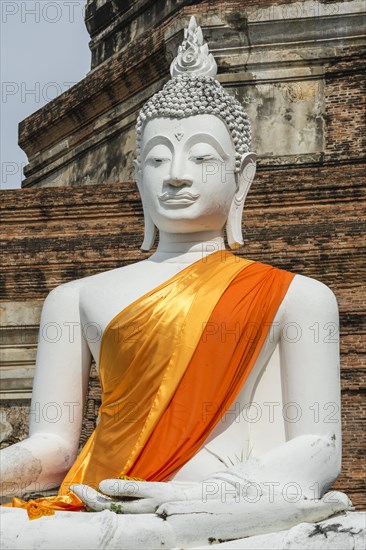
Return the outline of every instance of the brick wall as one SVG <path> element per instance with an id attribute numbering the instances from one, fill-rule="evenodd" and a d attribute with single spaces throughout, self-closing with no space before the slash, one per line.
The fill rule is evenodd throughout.
<path id="1" fill-rule="evenodd" d="M 356 60 L 340 61 L 334 66 L 328 67 L 326 75 L 325 99 L 326 107 L 326 147 L 325 151 L 328 156 L 336 161 L 343 159 L 358 158 L 364 154 L 366 141 L 365 124 L 365 107 L 366 81 L 364 69 Z"/>

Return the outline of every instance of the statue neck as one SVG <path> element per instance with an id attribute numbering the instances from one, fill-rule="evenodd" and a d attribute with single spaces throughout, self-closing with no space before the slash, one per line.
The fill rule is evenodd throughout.
<path id="1" fill-rule="evenodd" d="M 203 257 L 220 250 L 225 250 L 225 245 L 223 236 L 216 233 L 218 232 L 208 232 L 176 234 L 171 234 L 160 232 L 159 237 L 159 243 L 156 252 L 148 259 L 151 261 L 168 263 L 191 264 Z"/>

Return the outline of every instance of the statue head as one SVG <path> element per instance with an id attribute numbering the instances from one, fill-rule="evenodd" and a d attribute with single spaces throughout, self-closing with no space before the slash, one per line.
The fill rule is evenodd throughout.
<path id="1" fill-rule="evenodd" d="M 143 205 L 145 222 L 145 235 L 142 250 L 149 250 L 153 245 L 157 229 L 181 233 L 223 229 L 226 223 L 226 231 L 229 247 L 236 248 L 243 244 L 241 225 L 244 202 L 255 172 L 255 154 L 250 152 L 250 127 L 247 115 L 242 106 L 235 98 L 228 94 L 216 79 L 217 65 L 203 38 L 202 32 L 192 17 L 177 56 L 171 64 L 171 80 L 143 106 L 139 114 L 136 127 L 137 141 L 136 177 Z"/>

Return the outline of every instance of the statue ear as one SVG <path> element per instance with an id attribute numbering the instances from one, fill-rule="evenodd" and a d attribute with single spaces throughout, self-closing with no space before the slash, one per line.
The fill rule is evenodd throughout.
<path id="1" fill-rule="evenodd" d="M 249 152 L 242 155 L 240 170 L 236 173 L 237 181 L 237 190 L 233 199 L 230 209 L 226 225 L 226 231 L 228 244 L 231 249 L 235 249 L 241 247 L 244 243 L 242 233 L 242 217 L 243 209 L 246 197 L 254 177 L 256 170 L 256 153 Z"/>
<path id="2" fill-rule="evenodd" d="M 149 213 L 147 207 L 146 209 L 143 201 L 144 223 L 144 239 L 142 244 L 140 248 L 144 251 L 149 251 L 153 247 L 157 233 L 157 229 Z"/>
<path id="3" fill-rule="evenodd" d="M 139 164 L 135 159 L 134 164 L 136 180 L 137 185 L 142 203 L 143 208 L 144 220 L 144 239 L 142 244 L 140 248 L 144 251 L 149 251 L 153 247 L 156 237 L 157 229 L 151 217 L 147 207 L 144 200 L 143 188 L 141 180 L 141 173 L 139 169 Z"/>

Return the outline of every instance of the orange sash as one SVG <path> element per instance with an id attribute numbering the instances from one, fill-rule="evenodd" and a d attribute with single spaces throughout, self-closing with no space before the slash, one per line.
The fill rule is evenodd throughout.
<path id="1" fill-rule="evenodd" d="M 82 509 L 82 504 L 68 488 L 72 483 L 83 483 L 97 488 L 103 479 L 127 475 L 155 481 L 167 480 L 195 454 L 238 394 L 258 356 L 276 312 L 294 275 L 273 267 L 245 260 L 224 251 L 212 254 L 188 267 L 120 312 L 105 329 L 101 343 L 99 369 L 102 387 L 102 404 L 100 409 L 98 426 L 79 455 L 62 484 L 58 496 L 31 501 L 35 513 L 37 506 L 48 509 Z M 205 402 L 218 405 L 210 416 L 202 415 Z M 30 507 L 29 503 L 13 498 L 13 506 Z"/>

